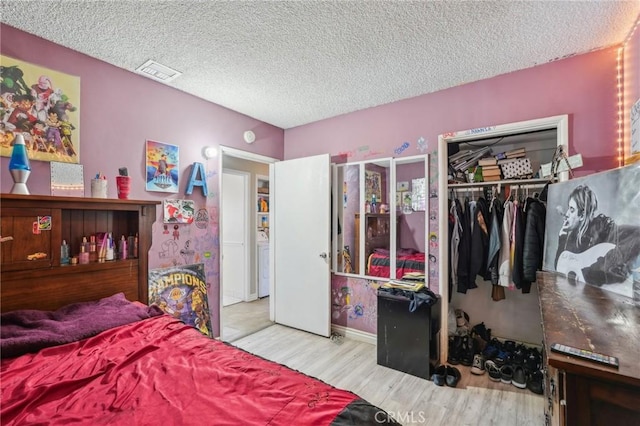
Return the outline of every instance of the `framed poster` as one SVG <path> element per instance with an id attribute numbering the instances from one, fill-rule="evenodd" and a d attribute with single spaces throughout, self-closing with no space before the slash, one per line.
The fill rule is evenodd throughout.
<path id="1" fill-rule="evenodd" d="M 60 162 L 65 163 L 79 163 L 80 143 L 80 78 L 2 55 L 0 55 L 0 93 L 0 156 L 11 157 L 14 136 L 18 131 L 23 135 L 31 160 Z"/>
<path id="2" fill-rule="evenodd" d="M 166 313 L 197 329 L 207 336 L 212 337 L 212 332 L 204 268 L 204 264 L 192 264 L 166 268 L 153 269 L 149 270 L 149 304 L 156 304 Z"/>
<path id="3" fill-rule="evenodd" d="M 173 193 L 178 193 L 179 165 L 179 147 L 177 146 L 151 140 L 146 140 L 146 190 Z"/>
<path id="4" fill-rule="evenodd" d="M 365 201 L 373 202 L 373 195 L 377 203 L 382 203 L 382 192 L 381 173 L 375 171 L 365 170 Z"/>
<path id="5" fill-rule="evenodd" d="M 628 166 L 603 172 L 550 185 L 548 193 L 543 266 L 543 270 L 556 271 L 565 275 L 571 280 L 581 281 L 629 297 L 640 299 L 640 213 L 640 191 L 640 164 L 636 163 Z"/>
<path id="6" fill-rule="evenodd" d="M 163 205 L 164 219 L 164 223 L 190 224 L 194 221 L 195 207 L 195 201 L 191 200 L 182 200 L 176 199 L 174 200 L 164 200 Z"/>

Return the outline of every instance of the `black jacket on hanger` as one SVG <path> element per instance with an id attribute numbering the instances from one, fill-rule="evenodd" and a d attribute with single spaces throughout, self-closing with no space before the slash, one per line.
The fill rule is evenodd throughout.
<path id="1" fill-rule="evenodd" d="M 460 236 L 458 266 L 458 282 L 457 291 L 464 294 L 469 289 L 476 288 L 474 277 L 470 276 L 471 245 L 472 241 L 471 236 L 471 218 L 469 200 L 467 199 L 464 204 L 464 210 L 462 213 L 459 209 L 458 213 L 461 218 L 462 231 Z M 460 208 L 460 202 L 456 199 L 456 206 Z"/>
<path id="2" fill-rule="evenodd" d="M 484 279 L 488 279 L 487 274 L 487 254 L 489 242 L 489 232 L 490 222 L 489 207 L 485 198 L 481 197 L 476 202 L 475 214 L 473 218 L 474 224 L 472 234 L 470 268 L 470 279 L 475 283 L 476 275 L 481 275 Z"/>
<path id="3" fill-rule="evenodd" d="M 528 197 L 526 207 L 526 223 L 524 237 L 523 260 L 523 277 L 525 281 L 531 283 L 536 281 L 536 272 L 542 269 L 544 246 L 544 240 L 546 216 L 546 207 L 539 199 Z M 523 293 L 525 288 L 523 285 Z"/>
<path id="4" fill-rule="evenodd" d="M 526 218 L 522 206 L 522 202 L 517 202 L 514 207 L 516 209 L 515 224 L 515 230 L 514 243 L 515 241 L 514 257 L 512 273 L 512 278 L 516 288 L 521 289 L 523 293 L 529 293 L 531 282 L 525 282 L 524 276 L 523 265 L 524 239 Z"/>

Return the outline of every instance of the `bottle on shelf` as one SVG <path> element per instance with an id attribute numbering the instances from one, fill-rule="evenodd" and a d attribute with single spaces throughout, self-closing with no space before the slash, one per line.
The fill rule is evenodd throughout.
<path id="1" fill-rule="evenodd" d="M 89 259 L 89 253 L 86 249 L 86 246 L 83 242 L 83 244 L 80 248 L 81 250 L 78 257 L 79 259 L 79 264 L 89 264 L 90 260 Z M 84 237 L 84 240 L 86 240 L 86 237 Z"/>
<path id="2" fill-rule="evenodd" d="M 113 238 L 111 233 L 109 233 L 107 237 L 105 238 L 107 238 L 106 259 L 108 261 L 112 261 L 115 259 L 114 252 L 114 245 Z"/>
<path id="3" fill-rule="evenodd" d="M 66 240 L 63 240 L 61 247 L 61 251 L 60 262 L 61 265 L 67 265 L 70 263 L 69 250 L 69 246 L 66 242 Z"/>
<path id="4" fill-rule="evenodd" d="M 127 247 L 127 241 L 124 235 L 123 234 L 120 241 L 119 250 L 119 257 L 122 261 L 127 259 L 128 252 Z"/>
<path id="5" fill-rule="evenodd" d="M 90 237 L 89 248 L 89 262 L 97 262 L 98 260 L 98 256 L 96 239 L 95 235 L 91 235 Z"/>

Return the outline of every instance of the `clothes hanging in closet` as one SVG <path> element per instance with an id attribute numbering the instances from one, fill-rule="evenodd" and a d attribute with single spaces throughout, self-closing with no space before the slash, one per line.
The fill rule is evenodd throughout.
<path id="1" fill-rule="evenodd" d="M 526 203 L 526 218 L 523 255 L 523 285 L 522 289 L 523 293 L 529 293 L 530 289 L 531 283 L 536 281 L 536 271 L 542 269 L 546 215 L 546 207 L 541 201 L 536 198 L 528 197 Z"/>
<path id="2" fill-rule="evenodd" d="M 458 292 L 465 293 L 470 289 L 476 288 L 475 277 L 470 276 L 470 262 L 472 254 L 471 249 L 472 240 L 471 231 L 471 215 L 469 201 L 467 197 L 465 200 L 462 212 L 461 225 L 461 230 L 458 254 L 458 269 L 457 273 L 458 279 L 458 284 L 457 288 Z"/>

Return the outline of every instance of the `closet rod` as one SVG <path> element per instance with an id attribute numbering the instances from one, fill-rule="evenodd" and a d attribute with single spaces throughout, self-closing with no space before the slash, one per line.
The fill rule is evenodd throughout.
<path id="1" fill-rule="evenodd" d="M 451 188 L 476 187 L 481 187 L 499 185 L 523 185 L 523 179 L 513 179 L 511 180 L 507 180 L 493 181 L 483 182 L 461 183 L 449 183 L 447 187 Z M 549 180 L 549 178 L 538 178 L 534 179 L 526 179 L 526 184 L 536 184 L 534 183 L 546 184 Z"/>

